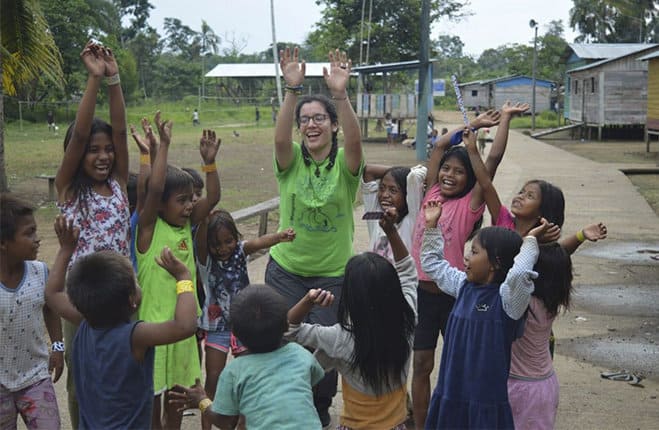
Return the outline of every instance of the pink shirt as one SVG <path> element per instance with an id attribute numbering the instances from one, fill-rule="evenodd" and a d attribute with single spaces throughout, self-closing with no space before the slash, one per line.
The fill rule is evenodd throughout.
<path id="1" fill-rule="evenodd" d="M 517 377 L 523 379 L 545 379 L 550 376 L 553 372 L 552 360 L 550 354 L 548 340 L 550 337 L 552 325 L 555 317 L 549 314 L 541 300 L 532 295 L 530 303 L 523 336 L 512 343 L 511 354 L 511 362 L 510 373 L 511 377 Z"/>
<path id="2" fill-rule="evenodd" d="M 427 191 L 415 223 L 411 253 L 415 262 L 420 280 L 431 281 L 432 279 L 422 271 L 420 263 L 421 246 L 425 229 L 425 211 L 422 205 L 431 200 L 439 200 L 442 204 L 442 213 L 437 225 L 441 225 L 445 243 L 444 248 L 444 256 L 451 266 L 463 270 L 464 266 L 464 246 L 476 222 L 483 214 L 485 207 L 484 202 L 476 211 L 469 208 L 473 190 L 460 198 L 446 198 L 440 194 L 440 187 L 437 182 L 432 188 Z"/>
<path id="3" fill-rule="evenodd" d="M 515 220 L 513 216 L 507 207 L 501 205 L 498 217 L 496 221 L 493 225 L 503 227 L 516 232 L 515 224 Z"/>

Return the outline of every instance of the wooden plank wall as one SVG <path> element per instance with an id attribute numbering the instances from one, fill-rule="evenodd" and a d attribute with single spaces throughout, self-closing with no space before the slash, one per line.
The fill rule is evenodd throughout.
<path id="1" fill-rule="evenodd" d="M 500 108 L 506 101 L 526 103 L 532 104 L 532 85 L 523 84 L 507 87 L 495 87 L 495 94 L 494 96 L 496 108 Z M 551 89 L 548 87 L 543 87 L 536 85 L 536 113 L 542 112 L 551 109 Z"/>
<path id="2" fill-rule="evenodd" d="M 648 61 L 648 75 L 647 104 L 647 128 L 653 130 L 659 130 L 659 58 L 655 58 Z"/>
<path id="3" fill-rule="evenodd" d="M 488 107 L 488 86 L 486 85 L 474 84 L 461 87 L 461 91 L 464 103 L 466 107 L 471 108 L 481 106 Z M 477 96 L 472 96 L 472 90 L 478 91 Z"/>

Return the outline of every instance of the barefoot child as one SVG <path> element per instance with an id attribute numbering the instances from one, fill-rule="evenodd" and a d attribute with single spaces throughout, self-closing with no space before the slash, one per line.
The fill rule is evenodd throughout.
<path id="1" fill-rule="evenodd" d="M 80 258 L 66 275 L 66 293 L 64 289 L 66 268 L 74 251 L 79 232 L 70 221 L 59 215 L 54 223 L 60 246 L 46 290 L 46 302 L 61 316 L 79 326 L 74 342 L 74 377 L 80 412 L 79 429 L 127 428 L 134 429 L 150 429 L 153 401 L 153 381 L 154 347 L 179 341 L 192 335 L 196 327 L 196 307 L 189 269 L 165 247 L 157 258 L 157 263 L 174 278 L 161 286 L 161 291 L 174 290 L 177 297 L 172 319 L 156 323 L 130 320 L 140 305 L 141 294 L 132 266 L 127 258 L 112 251 L 100 251 Z"/>
<path id="2" fill-rule="evenodd" d="M 61 321 L 46 303 L 44 294 L 48 272 L 46 264 L 36 260 L 40 242 L 34 217 L 34 207 L 14 195 L 2 193 L 0 197 L 0 324 L 0 354 L 2 366 L 0 379 L 0 429 L 15 429 L 19 413 L 27 429 L 58 429 L 60 425 L 60 416 L 53 383 L 60 378 L 64 365 Z M 52 342 L 50 349 L 45 337 L 44 325 Z M 52 382 L 50 374 L 55 371 Z"/>

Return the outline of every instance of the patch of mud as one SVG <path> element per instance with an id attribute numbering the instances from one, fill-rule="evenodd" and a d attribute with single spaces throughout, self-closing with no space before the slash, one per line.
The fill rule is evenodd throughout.
<path id="1" fill-rule="evenodd" d="M 659 265 L 659 242 L 619 242 L 600 243 L 596 246 L 590 247 L 578 253 L 579 255 L 612 260 L 619 260 L 631 262 L 656 264 Z"/>
<path id="2" fill-rule="evenodd" d="M 593 313 L 600 314 L 645 317 L 655 317 L 659 316 L 659 285 L 578 285 L 575 288 L 572 298 L 574 304 Z"/>

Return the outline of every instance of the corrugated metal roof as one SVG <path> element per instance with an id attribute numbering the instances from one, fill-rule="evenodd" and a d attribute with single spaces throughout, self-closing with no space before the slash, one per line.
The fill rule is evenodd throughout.
<path id="1" fill-rule="evenodd" d="M 276 69 L 280 66 L 273 63 L 226 63 L 219 64 L 206 74 L 205 77 L 231 77 L 235 78 L 244 77 L 250 77 L 254 78 L 259 77 L 276 77 Z M 305 77 L 323 77 L 323 67 L 329 68 L 329 62 L 324 63 L 306 63 Z"/>
<path id="2" fill-rule="evenodd" d="M 656 52 L 637 58 L 637 60 L 645 61 L 657 58 L 659 58 L 659 51 L 656 51 Z"/>
<path id="3" fill-rule="evenodd" d="M 460 84 L 459 83 L 459 87 L 470 85 L 484 85 L 492 83 L 496 83 L 521 78 L 526 78 L 532 81 L 532 77 L 524 75 L 509 75 L 507 76 L 484 80 L 473 81 Z M 536 82 L 545 82 L 550 84 L 554 84 L 554 82 L 542 79 L 536 78 Z"/>
<path id="4" fill-rule="evenodd" d="M 637 55 L 643 52 L 653 49 L 659 49 L 659 44 L 645 44 L 646 48 L 615 57 L 602 60 L 583 66 L 572 69 L 566 71 L 566 73 L 570 73 L 575 72 L 586 70 L 600 66 L 623 58 L 632 55 L 637 54 Z"/>
<path id="5" fill-rule="evenodd" d="M 621 57 L 632 53 L 655 46 L 658 44 L 636 43 L 572 43 L 567 45 L 574 51 L 577 56 L 583 59 L 605 59 Z"/>

